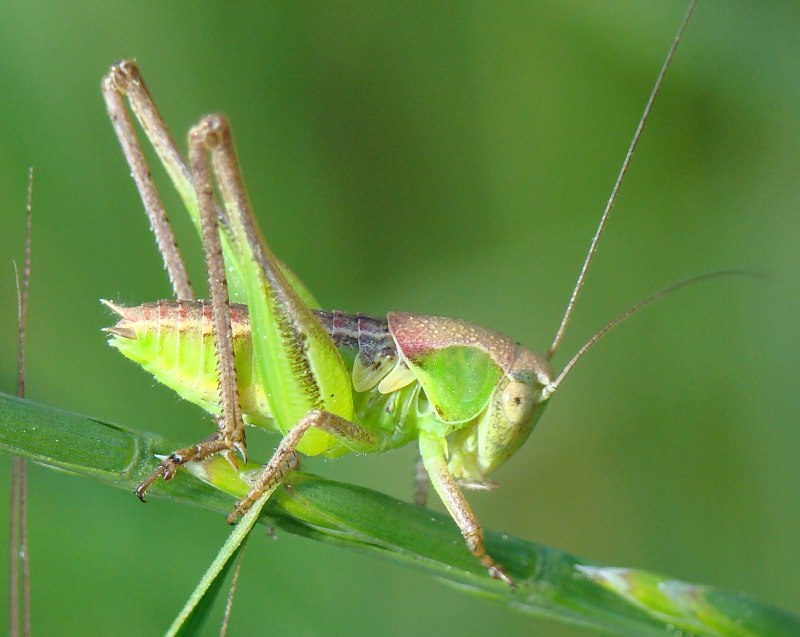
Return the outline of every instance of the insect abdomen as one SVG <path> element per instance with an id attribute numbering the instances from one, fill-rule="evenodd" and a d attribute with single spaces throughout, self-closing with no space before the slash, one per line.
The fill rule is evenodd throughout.
<path id="1" fill-rule="evenodd" d="M 105 330 L 112 335 L 108 343 L 151 373 L 160 382 L 172 388 L 182 397 L 216 415 L 220 414 L 216 362 L 212 332 L 211 304 L 203 301 L 161 301 L 128 308 L 108 302 L 104 302 L 121 317 L 117 324 Z M 243 305 L 231 305 L 231 321 L 239 396 L 244 420 L 251 424 L 272 428 L 269 408 L 262 386 L 256 379 L 247 311 Z"/>
<path id="2" fill-rule="evenodd" d="M 371 390 L 390 370 L 390 365 L 397 363 L 397 348 L 389 332 L 387 320 L 364 314 L 351 314 L 337 310 L 331 311 L 314 310 L 314 314 L 331 337 L 335 345 L 342 355 L 346 366 L 353 374 L 353 386 L 356 392 Z"/>
<path id="3" fill-rule="evenodd" d="M 179 395 L 215 415 L 220 413 L 210 303 L 202 301 L 161 301 L 128 308 L 109 302 L 104 302 L 121 317 L 117 324 L 105 330 L 113 335 L 108 342 L 152 374 L 160 382 L 174 389 Z M 325 312 L 315 310 L 314 314 L 329 334 L 340 352 L 353 380 L 356 420 L 363 426 L 388 436 L 386 445 L 395 446 L 396 432 L 403 427 L 408 408 L 405 404 L 414 390 L 415 377 L 399 357 L 386 320 L 363 314 L 350 314 L 338 311 Z M 239 395 L 244 419 L 248 423 L 274 430 L 268 403 L 254 363 L 248 311 L 245 305 L 231 304 L 230 308 Z"/>

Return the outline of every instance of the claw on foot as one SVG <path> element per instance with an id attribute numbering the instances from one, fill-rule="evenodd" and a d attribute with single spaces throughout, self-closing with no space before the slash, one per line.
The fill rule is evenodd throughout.
<path id="1" fill-rule="evenodd" d="M 234 525 L 239 517 L 247 513 L 254 501 L 248 497 L 239 501 L 235 505 L 233 510 L 226 516 L 226 523 L 230 525 Z"/>
<path id="2" fill-rule="evenodd" d="M 161 478 L 168 480 L 172 479 L 176 473 L 178 465 L 183 462 L 183 457 L 174 452 L 161 461 L 152 474 L 137 486 L 134 493 L 142 503 L 146 502 L 145 495 L 147 491 L 154 482 Z"/>
<path id="3" fill-rule="evenodd" d="M 240 512 L 237 507 L 230 513 L 226 517 L 226 523 L 229 525 L 234 525 L 236 522 L 239 516 L 245 512 Z"/>
<path id="4" fill-rule="evenodd" d="M 158 479 L 170 480 L 175 476 L 178 466 L 189 462 L 203 460 L 219 453 L 225 453 L 234 466 L 238 470 L 232 451 L 233 443 L 229 440 L 222 437 L 220 433 L 216 433 L 206 440 L 195 445 L 174 451 L 160 462 L 152 474 L 139 485 L 134 492 L 141 501 L 145 501 L 144 496 L 149 487 Z"/>
<path id="5" fill-rule="evenodd" d="M 494 579 L 498 579 L 508 585 L 512 590 L 512 591 L 516 590 L 516 584 L 513 579 L 508 576 L 505 571 L 501 566 L 495 564 L 488 568 L 489 575 Z"/>

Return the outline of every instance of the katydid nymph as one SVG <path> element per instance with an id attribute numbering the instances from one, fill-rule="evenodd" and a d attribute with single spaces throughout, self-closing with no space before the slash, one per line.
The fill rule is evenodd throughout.
<path id="1" fill-rule="evenodd" d="M 158 478 L 170 479 L 180 465 L 222 454 L 236 466 L 236 453 L 246 459 L 245 423 L 278 432 L 283 436 L 275 454 L 227 519 L 232 522 L 264 494 L 282 482 L 301 454 L 337 457 L 349 452 L 378 453 L 416 442 L 425 473 L 463 535 L 468 548 L 493 577 L 513 586 L 513 580 L 484 549 L 482 530 L 461 489 L 492 486 L 488 476 L 524 444 L 548 402 L 578 360 L 607 332 L 643 307 L 679 287 L 720 273 L 686 279 L 641 301 L 602 328 L 556 374 L 551 367 L 634 148 L 689 17 L 691 6 L 667 55 L 606 206 L 556 334 L 546 354 L 539 355 L 503 335 L 459 319 L 391 311 L 385 318 L 322 310 L 300 280 L 275 257 L 260 232 L 251 211 L 235 155 L 229 125 L 222 115 L 206 116 L 190 131 L 188 161 L 181 156 L 133 61 L 117 62 L 102 83 L 110 118 L 136 181 L 177 300 L 127 307 L 105 302 L 121 318 L 107 330 L 114 346 L 184 398 L 204 408 L 217 419 L 218 429 L 210 438 L 169 454 L 135 492 L 141 499 Z M 203 241 L 209 278 L 210 302 L 196 301 L 163 207 L 140 148 L 123 99 L 125 97 L 179 193 Z"/>

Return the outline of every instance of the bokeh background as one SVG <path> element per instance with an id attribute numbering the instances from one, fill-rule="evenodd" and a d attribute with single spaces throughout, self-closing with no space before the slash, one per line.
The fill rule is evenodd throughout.
<path id="1" fill-rule="evenodd" d="M 547 348 L 641 109 L 685 7 L 683 2 L 558 2 L 528 3 L 52 3 L 4 2 L 0 31 L 0 387 L 14 390 L 15 298 L 12 259 L 21 257 L 27 166 L 35 166 L 33 262 L 28 348 L 29 398 L 190 441 L 210 432 L 208 420 L 107 347 L 99 329 L 112 321 L 99 297 L 134 303 L 167 297 L 170 291 L 129 174 L 105 115 L 98 84 L 111 61 L 136 56 L 167 121 L 179 140 L 203 112 L 222 111 L 231 118 L 251 197 L 270 243 L 329 308 L 378 313 L 399 309 L 458 316 L 505 331 L 541 352 Z M 470 497 L 484 525 L 610 564 L 640 567 L 751 594 L 800 612 L 800 468 L 800 333 L 800 109 L 800 5 L 725 1 L 700 3 L 642 141 L 558 361 L 563 363 L 593 331 L 632 302 L 679 278 L 720 268 L 746 268 L 769 277 L 717 280 L 682 292 L 630 321 L 593 350 L 559 392 L 529 443 L 496 475 L 503 489 Z M 218 516 L 157 501 L 143 508 L 130 494 L 34 466 L 29 473 L 34 633 L 68 635 L 150 635 L 162 632 L 229 531 Z M 588 630 L 523 616 L 460 593 L 422 574 L 280 533 L 276 543 L 261 535 L 249 547 L 232 621 L 232 634 L 343 635 L 587 635 Z M 413 453 L 408 449 L 384 456 L 308 462 L 310 470 L 407 498 L 411 492 Z M 203 278 L 199 248 L 162 173 L 156 171 L 197 282 Z M 274 441 L 256 433 L 250 438 L 265 457 Z"/>

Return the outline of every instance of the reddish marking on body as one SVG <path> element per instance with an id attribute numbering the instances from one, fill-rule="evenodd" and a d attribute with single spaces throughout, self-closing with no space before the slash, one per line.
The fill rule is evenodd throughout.
<path id="1" fill-rule="evenodd" d="M 404 312 L 390 312 L 387 316 L 390 330 L 401 353 L 411 362 L 416 358 L 429 352 L 443 349 L 452 346 L 474 347 L 487 352 L 495 363 L 506 372 L 510 370 L 513 363 L 516 346 L 512 339 L 489 329 L 455 318 L 411 314 Z"/>

